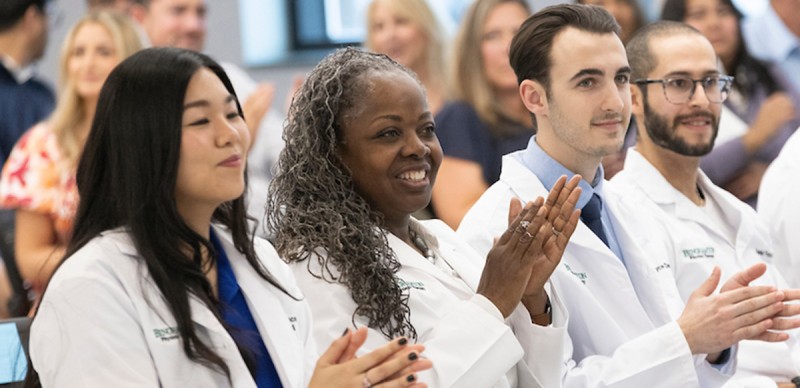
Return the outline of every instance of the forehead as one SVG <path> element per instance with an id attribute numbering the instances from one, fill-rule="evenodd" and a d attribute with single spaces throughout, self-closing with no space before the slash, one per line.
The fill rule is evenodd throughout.
<path id="1" fill-rule="evenodd" d="M 571 77 L 578 72 L 585 69 L 597 69 L 611 75 L 615 74 L 620 69 L 628 66 L 627 56 L 622 42 L 615 33 L 598 33 L 590 32 L 571 27 L 567 27 L 554 37 L 550 55 L 551 62 L 550 73 L 551 79 L 558 79 L 562 77 Z"/>
<path id="2" fill-rule="evenodd" d="M 669 35 L 657 36 L 650 39 L 648 47 L 656 65 L 652 72 L 647 76 L 656 77 L 674 73 L 700 74 L 717 71 L 717 58 L 712 45 L 703 35 L 692 33 L 677 33 Z"/>
<path id="3" fill-rule="evenodd" d="M 99 23 L 90 21 L 81 25 L 77 30 L 75 34 L 75 40 L 77 41 L 90 39 L 93 40 L 110 40 L 111 38 L 110 34 L 106 27 Z"/>
<path id="4" fill-rule="evenodd" d="M 189 8 L 206 7 L 206 0 L 151 0 L 149 9 L 154 10 L 167 9 L 179 7 L 184 8 L 184 7 Z"/>
<path id="5" fill-rule="evenodd" d="M 362 90 L 353 90 L 355 98 L 352 99 L 353 105 L 346 116 L 357 116 L 363 114 L 372 114 L 385 111 L 400 111 L 410 106 L 427 105 L 424 93 L 420 85 L 410 75 L 398 70 L 388 71 L 370 71 L 361 75 L 362 79 L 358 82 L 363 85 Z"/>
<path id="6" fill-rule="evenodd" d="M 190 102 L 195 100 L 208 99 L 213 99 L 218 97 L 225 98 L 230 94 L 223 83 L 217 75 L 207 67 L 202 67 L 193 74 L 190 80 L 185 93 L 185 102 Z"/>

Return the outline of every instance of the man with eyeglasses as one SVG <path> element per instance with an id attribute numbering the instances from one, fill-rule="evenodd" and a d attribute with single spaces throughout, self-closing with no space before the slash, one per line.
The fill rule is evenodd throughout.
<path id="1" fill-rule="evenodd" d="M 610 14 L 601 7 L 567 4 L 546 8 L 530 17 L 521 27 L 510 45 L 510 63 L 518 78 L 520 97 L 535 119 L 537 131 L 526 149 L 504 156 L 500 180 L 491 186 L 462 220 L 458 232 L 478 253 L 487 254 L 494 238 L 506 229 L 509 199 L 516 197 L 526 202 L 546 193 L 561 175 L 584 177 L 579 184 L 582 190 L 577 206 L 581 209 L 581 219 L 550 281 L 550 289 L 541 291 L 542 296 L 562 302 L 569 316 L 552 315 L 553 327 L 535 327 L 536 340 L 546 341 L 549 336 L 566 333 L 563 386 L 577 387 L 712 387 L 724 385 L 734 372 L 736 345 L 742 339 L 781 341 L 788 334 L 768 331 L 795 328 L 800 322 L 776 322 L 774 316 L 798 311 L 782 303 L 787 296 L 773 287 L 748 287 L 749 283 L 760 276 L 764 265 L 750 266 L 722 284 L 717 271 L 707 277 L 686 302 L 682 301 L 671 272 L 651 265 L 651 261 L 668 262 L 661 240 L 663 232 L 645 211 L 629 202 L 627 193 L 615 190 L 604 181 L 601 159 L 620 149 L 631 116 L 631 69 L 619 36 L 619 27 Z M 553 221 L 552 235 L 560 235 L 564 220 Z M 690 83 L 695 80 L 702 77 L 692 73 Z M 706 115 L 701 121 L 706 124 L 712 120 Z M 529 310 L 536 311 L 533 299 Z M 652 90 L 662 87 L 654 82 Z"/>
<path id="2" fill-rule="evenodd" d="M 732 78 L 719 73 L 718 61 L 711 44 L 702 34 L 685 24 L 673 22 L 658 22 L 641 30 L 628 44 L 627 51 L 632 71 L 632 111 L 638 127 L 638 145 L 628 151 L 624 170 L 612 179 L 611 184 L 616 190 L 627 193 L 629 201 L 643 212 L 651 213 L 662 231 L 661 243 L 669 261 L 650 260 L 651 268 L 673 273 L 681 297 L 688 302 L 694 292 L 718 266 L 722 269 L 722 280 L 748 267 L 771 260 L 773 251 L 768 232 L 751 207 L 712 183 L 700 169 L 700 158 L 712 150 L 717 133 L 722 104 L 728 96 Z M 746 341 L 740 342 L 738 370 L 732 381 L 741 387 L 795 387 L 794 381 L 800 382 L 800 345 L 795 345 L 800 337 L 781 343 Z M 785 289 L 789 286 L 771 265 L 765 275 L 754 281 L 753 285 L 767 285 Z M 776 329 L 789 322 L 788 318 L 778 317 L 772 323 Z M 786 290 L 787 300 L 796 298 L 797 290 Z"/>
<path id="3" fill-rule="evenodd" d="M 0 0 L 0 167 L 4 164 L 13 147 L 25 131 L 48 116 L 54 107 L 55 99 L 50 87 L 36 77 L 35 64 L 43 55 L 46 47 L 49 23 L 53 23 L 53 18 L 49 16 L 47 10 L 52 9 L 53 3 L 45 0 Z M 3 258 L 14 294 L 9 303 L 10 314 L 14 316 L 26 314 L 29 308 L 26 291 L 15 265 L 14 248 L 14 234 L 15 214 L 13 210 L 0 209 L 0 254 Z"/>

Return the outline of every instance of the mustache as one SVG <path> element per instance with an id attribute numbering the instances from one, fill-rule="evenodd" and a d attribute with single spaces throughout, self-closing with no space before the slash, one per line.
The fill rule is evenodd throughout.
<path id="1" fill-rule="evenodd" d="M 705 118 L 709 119 L 713 123 L 717 123 L 717 117 L 713 115 L 710 111 L 702 111 L 700 112 L 695 112 L 690 114 L 680 115 L 675 116 L 674 121 L 676 123 L 689 119 Z"/>
<path id="2" fill-rule="evenodd" d="M 592 118 L 591 122 L 594 123 L 598 122 L 617 121 L 624 121 L 624 117 L 621 113 L 613 112 L 609 112 L 600 116 L 594 117 Z"/>

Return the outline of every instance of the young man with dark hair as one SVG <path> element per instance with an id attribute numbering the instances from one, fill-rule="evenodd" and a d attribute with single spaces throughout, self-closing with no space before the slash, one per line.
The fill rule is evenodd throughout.
<path id="1" fill-rule="evenodd" d="M 547 8 L 527 19 L 512 42 L 509 58 L 519 80 L 522 100 L 536 118 L 538 130 L 527 149 L 505 156 L 500 181 L 489 189 L 462 221 L 459 231 L 479 253 L 486 254 L 494 236 L 504 231 L 508 208 L 502 205 L 515 196 L 527 202 L 547 192 L 559 176 L 580 174 L 582 193 L 577 206 L 582 208 L 581 220 L 552 279 L 549 298 L 558 298 L 568 309 L 568 317 L 553 316 L 554 327 L 541 329 L 543 337 L 550 330 L 564 330 L 556 324 L 566 321 L 567 336 L 564 384 L 568 386 L 601 387 L 659 387 L 720 386 L 735 372 L 735 344 L 742 339 L 785 340 L 787 334 L 766 331 L 774 326 L 773 317 L 791 309 L 782 303 L 786 295 L 770 286 L 752 287 L 746 286 L 765 271 L 762 263 L 736 274 L 715 294 L 721 276 L 717 269 L 698 287 L 684 306 L 670 273 L 653 268 L 649 263 L 664 256 L 659 233 L 646 216 L 625 202 L 621 194 L 604 185 L 601 158 L 619 150 L 631 116 L 630 84 L 631 69 L 619 36 L 619 27 L 608 12 L 596 6 L 562 5 Z M 562 233 L 557 221 L 551 233 Z M 542 300 L 548 298 L 542 289 Z"/>
<path id="2" fill-rule="evenodd" d="M 720 73 L 718 61 L 711 43 L 698 31 L 683 23 L 657 22 L 642 29 L 628 44 L 627 52 L 633 71 L 632 108 L 639 132 L 637 146 L 628 153 L 624 170 L 613 179 L 610 185 L 627 194 L 627 200 L 654 217 L 663 229 L 664 251 L 669 253 L 667 262 L 650 261 L 650 266 L 673 274 L 682 298 L 689 301 L 694 290 L 703 283 L 716 266 L 722 268 L 722 280 L 748 266 L 771 260 L 773 249 L 767 229 L 750 206 L 713 184 L 700 169 L 700 158 L 712 150 L 717 133 L 722 105 L 728 94 L 733 79 Z M 733 381 L 742 386 L 796 387 L 791 381 L 798 376 L 800 369 L 796 359 L 800 352 L 795 340 L 781 343 L 746 341 L 740 344 L 738 368 Z M 754 284 L 787 288 L 788 284 L 773 266 Z M 772 330 L 784 328 L 791 323 L 783 317 L 773 320 Z M 784 290 L 787 299 L 795 298 L 799 290 Z"/>

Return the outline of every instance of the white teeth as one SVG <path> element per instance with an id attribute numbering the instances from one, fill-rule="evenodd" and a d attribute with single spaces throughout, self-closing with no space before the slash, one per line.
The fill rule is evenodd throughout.
<path id="1" fill-rule="evenodd" d="M 420 170 L 418 171 L 412 171 L 403 173 L 399 175 L 399 178 L 404 180 L 417 181 L 421 180 L 425 178 L 426 174 L 424 170 Z"/>
<path id="2" fill-rule="evenodd" d="M 692 121 L 687 123 L 687 124 L 695 126 L 707 125 L 708 123 L 708 121 L 704 121 L 706 120 L 702 121 Z"/>

